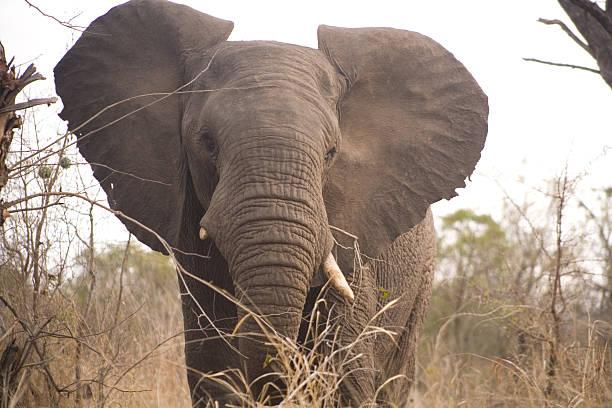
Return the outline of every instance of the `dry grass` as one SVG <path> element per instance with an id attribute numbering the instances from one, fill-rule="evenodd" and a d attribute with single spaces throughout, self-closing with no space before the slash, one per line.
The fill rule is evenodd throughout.
<path id="1" fill-rule="evenodd" d="M 417 407 L 567 407 L 609 407 L 612 402 L 612 379 L 609 374 L 612 367 L 611 354 L 604 337 L 610 338 L 612 333 L 608 324 L 606 333 L 594 323 L 583 329 L 588 339 L 584 345 L 574 341 L 564 348 L 557 363 L 557 369 L 552 379 L 548 367 L 548 347 L 545 342 L 534 341 L 523 349 L 524 354 L 510 357 L 489 357 L 473 353 L 440 352 L 440 348 L 445 348 L 439 344 L 435 345 L 428 339 L 424 340 L 421 354 L 426 362 L 423 366 L 419 378 L 419 384 L 415 396 Z M 547 389 L 552 380 L 552 388 Z"/>
<path id="2" fill-rule="evenodd" d="M 268 355 L 265 364 L 271 368 L 271 372 L 254 381 L 270 379 L 264 386 L 262 394 L 258 397 L 243 392 L 247 387 L 247 382 L 242 376 L 240 383 L 236 384 L 229 375 L 219 374 L 202 376 L 224 384 L 239 397 L 239 406 L 253 408 L 270 405 L 270 395 L 283 395 L 282 401 L 278 406 L 295 407 L 343 407 L 339 394 L 341 382 L 351 373 L 345 367 L 362 356 L 354 352 L 358 343 L 368 340 L 375 336 L 387 336 L 391 342 L 395 333 L 374 325 L 375 320 L 394 306 L 398 301 L 390 302 L 376 315 L 351 344 L 341 346 L 338 340 L 338 325 L 328 320 L 322 321 L 324 314 L 317 310 L 328 308 L 324 300 L 319 300 L 311 317 L 305 343 L 309 346 L 298 345 L 295 341 L 279 335 L 262 320 L 256 317 L 263 332 L 263 341 L 275 350 L 274 356 Z M 381 386 L 371 400 L 375 401 L 379 393 L 396 379 L 391 379 Z M 278 389 L 279 379 L 283 389 Z M 376 406 L 373 402 L 366 406 Z"/>
<path id="3" fill-rule="evenodd" d="M 0 375 L 11 393 L 1 392 L 6 399 L 2 406 L 29 407 L 95 407 L 99 406 L 118 407 L 189 407 L 190 403 L 183 352 L 182 320 L 176 294 L 179 290 L 175 286 L 156 294 L 143 291 L 128 282 L 123 289 L 121 301 L 117 297 L 117 288 L 107 282 L 97 282 L 89 317 L 85 320 L 82 287 L 66 285 L 44 294 L 34 294 L 28 286 L 17 291 L 7 292 L 5 284 L 10 281 L 4 278 L 0 290 L 4 304 L 0 311 L 3 333 L 0 337 L 0 350 L 3 371 Z M 7 277 L 7 272 L 3 270 L 3 278 Z"/>
<path id="4" fill-rule="evenodd" d="M 183 356 L 180 312 L 169 293 L 159 295 L 139 306 L 137 297 L 128 288 L 124 294 L 125 307 L 137 306 L 131 316 L 124 316 L 117 326 L 79 338 L 73 334 L 79 317 L 74 303 L 58 291 L 38 300 L 49 313 L 27 322 L 28 331 L 23 328 L 24 319 L 17 321 L 3 311 L 3 324 L 10 322 L 9 327 L 0 337 L 0 349 L 5 359 L 11 348 L 23 350 L 30 338 L 32 346 L 17 379 L 18 384 L 7 406 L 74 407 L 189 407 L 190 403 Z M 609 407 L 612 400 L 611 353 L 605 340 L 612 335 L 612 328 L 605 322 L 593 322 L 575 331 L 576 337 L 566 344 L 560 356 L 551 393 L 546 390 L 550 377 L 547 367 L 548 353 L 546 343 L 532 338 L 522 349 L 522 354 L 504 358 L 453 352 L 444 341 L 444 325 L 437 339 L 423 338 L 420 356 L 421 364 L 413 399 L 415 407 Z M 316 324 L 321 315 L 314 314 L 311 335 L 313 347 L 306 349 L 269 332 L 267 342 L 276 348 L 277 354 L 267 360 L 276 378 L 281 378 L 287 390 L 281 406 L 296 407 L 340 407 L 337 391 L 342 378 L 341 367 L 350 358 L 357 357 L 350 352 L 352 345 L 339 349 L 333 345 L 334 324 Z M 244 384 L 231 384 L 231 378 L 218 373 L 214 379 L 235 388 L 243 407 L 261 407 L 267 400 L 256 400 L 242 392 Z M 384 330 L 372 326 L 360 336 L 359 341 Z M 75 384 L 75 368 L 80 365 L 80 384 Z M 65 391 L 59 392 L 50 383 L 50 378 Z M 314 328 L 323 326 L 323 330 L 318 334 Z M 79 352 L 76 345 L 80 341 L 83 346 Z"/>
<path id="5" fill-rule="evenodd" d="M 123 290 L 120 310 L 131 310 L 131 314 L 120 313 L 117 321 L 108 317 L 117 308 L 113 296 L 118 292 L 112 285 L 105 284 L 93 301 L 97 305 L 92 308 L 93 319 L 85 323 L 79 309 L 78 290 L 73 293 L 73 298 L 67 298 L 65 292 L 59 289 L 38 299 L 40 309 L 49 312 L 30 320 L 24 317 L 27 311 L 12 307 L 2 309 L 3 322 L 13 322 L 0 340 L 0 353 L 7 357 L 12 349 L 25 355 L 20 370 L 14 370 L 10 397 L 5 406 L 47 406 L 70 407 L 74 406 L 165 407 L 190 407 L 183 350 L 180 312 L 177 298 L 171 295 L 177 288 L 170 288 L 157 295 L 126 285 Z M 283 406 L 306 406 L 341 407 L 337 390 L 345 375 L 342 368 L 353 359 L 360 357 L 351 351 L 356 343 L 378 334 L 392 337 L 392 333 L 372 325 L 362 332 L 354 343 L 344 347 L 337 347 L 337 326 L 328 321 L 321 322 L 323 314 L 317 312 L 312 314 L 307 341 L 311 345 L 307 348 L 278 335 L 262 320 L 258 319 L 265 334 L 265 342 L 277 351 L 265 361 L 273 371 L 268 375 L 271 381 L 264 386 L 264 395 L 284 393 Z M 260 407 L 269 402 L 268 397 L 256 398 L 243 392 L 248 387 L 245 379 L 235 383 L 236 376 L 217 373 L 202 376 L 207 379 L 222 383 L 240 398 L 239 405 L 245 407 Z M 10 305 L 19 304 L 22 295 L 4 299 Z M 83 336 L 75 335 L 84 324 L 88 331 Z M 90 326 L 99 325 L 101 329 L 92 331 Z M 279 378 L 283 385 L 283 390 L 278 390 Z M 381 313 L 394 306 L 393 301 Z M 317 305 L 324 307 L 324 301 L 320 300 Z"/>

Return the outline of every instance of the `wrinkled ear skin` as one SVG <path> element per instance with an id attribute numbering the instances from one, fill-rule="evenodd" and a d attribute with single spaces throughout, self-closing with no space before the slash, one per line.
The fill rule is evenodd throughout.
<path id="1" fill-rule="evenodd" d="M 487 98 L 465 67 L 446 50 L 430 38 L 413 32 L 388 28 L 364 28 L 350 29 L 320 26 L 318 32 L 319 48 L 336 68 L 346 82 L 347 90 L 339 105 L 342 140 L 335 164 L 330 170 L 324 192 L 330 224 L 358 236 L 361 253 L 375 258 L 398 237 L 423 219 L 430 204 L 456 195 L 455 189 L 465 186 L 464 180 L 473 172 L 486 139 L 488 108 Z M 335 234 L 338 239 L 343 240 L 342 234 Z"/>
<path id="2" fill-rule="evenodd" d="M 177 246 L 185 211 L 194 211 L 192 203 L 185 208 L 189 189 L 185 184 L 187 179 L 180 137 L 182 108 L 180 96 L 167 94 L 178 89 L 192 78 L 186 78 L 185 66 L 199 60 L 195 56 L 204 55 L 208 49 L 227 39 L 233 27 L 232 23 L 209 16 L 185 6 L 159 0 L 135 0 L 114 8 L 93 22 L 54 69 L 57 94 L 61 96 L 64 108 L 60 116 L 69 122 L 69 129 L 75 131 L 80 152 L 92 166 L 95 176 L 108 196 L 109 205 L 160 234 L 172 246 Z M 120 217 L 122 221 L 137 238 L 155 250 L 165 252 L 156 237 L 139 226 Z"/>

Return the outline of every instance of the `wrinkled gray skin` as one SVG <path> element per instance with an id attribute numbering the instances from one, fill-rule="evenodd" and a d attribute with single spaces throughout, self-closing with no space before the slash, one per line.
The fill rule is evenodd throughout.
<path id="1" fill-rule="evenodd" d="M 488 100 L 469 73 L 453 56 L 432 40 L 417 33 L 386 28 L 352 29 L 319 26 L 319 50 L 275 42 L 226 42 L 233 25 L 183 6 L 159 0 L 136 0 L 114 8 L 94 22 L 55 68 L 56 88 L 64 103 L 62 115 L 79 137 L 78 146 L 106 192 L 111 206 L 156 232 L 177 250 L 178 259 L 189 272 L 230 292 L 249 307 L 260 312 L 281 335 L 303 341 L 304 321 L 321 289 L 321 264 L 331 250 L 356 295 L 354 303 L 343 298 L 334 287 L 323 293 L 333 324 L 340 325 L 339 344 L 351 343 L 381 307 L 397 298 L 400 303 L 376 322 L 397 333 L 394 343 L 386 336 L 369 337 L 353 350 L 364 355 L 342 369 L 355 371 L 342 383 L 343 402 L 355 407 L 372 401 L 377 388 L 393 375 L 404 374 L 407 379 L 394 381 L 379 394 L 379 403 L 402 404 L 414 375 L 416 341 L 430 298 L 435 249 L 430 203 L 454 196 L 479 159 L 487 128 Z M 241 356 L 218 338 L 206 315 L 222 330 L 229 333 L 246 312 L 188 276 L 180 277 L 189 381 L 195 404 L 205 405 L 209 397 L 224 403 L 232 399 L 225 388 L 203 381 L 198 374 L 238 368 L 250 381 L 265 373 L 265 354 L 275 354 L 251 335 L 231 340 Z M 131 232 L 153 249 L 165 252 L 158 239 L 137 224 L 120 217 Z M 357 236 L 365 267 L 354 267 L 353 238 L 331 226 Z M 237 333 L 256 333 L 260 330 L 253 318 L 246 318 Z M 93 121 L 85 122 L 108 105 L 139 95 L 102 112 Z M 201 225 L 210 233 L 204 242 L 197 237 Z M 255 381 L 250 390 L 256 393 L 262 385 Z"/>

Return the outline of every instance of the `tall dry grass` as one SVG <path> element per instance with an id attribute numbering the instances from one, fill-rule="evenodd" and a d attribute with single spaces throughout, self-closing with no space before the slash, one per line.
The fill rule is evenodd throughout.
<path id="1" fill-rule="evenodd" d="M 190 396 L 187 388 L 182 335 L 182 319 L 178 302 L 178 290 L 173 269 L 165 259 L 150 259 L 137 265 L 146 269 L 137 273 L 128 258 L 123 274 L 113 266 L 106 275 L 98 272 L 95 284 L 91 286 L 91 277 L 84 274 L 75 279 L 56 286 L 47 292 L 35 295 L 29 285 L 17 286 L 15 274 L 4 269 L 0 286 L 0 295 L 3 304 L 0 308 L 2 331 L 0 342 L 4 406 L 29 407 L 96 407 L 100 406 L 143 407 L 190 407 Z M 157 267 L 158 279 L 163 278 L 163 288 L 145 277 L 155 269 L 151 265 Z M 142 250 L 132 250 L 129 255 L 142 257 Z M 144 258 L 162 258 L 154 253 Z M 123 275 L 123 283 L 118 282 L 119 275 Z"/>
<path id="2" fill-rule="evenodd" d="M 444 333 L 438 333 L 438 339 L 424 338 L 421 344 L 421 370 L 415 392 L 416 407 L 596 407 L 600 408 L 609 407 L 612 402 L 612 379 L 610 373 L 612 366 L 612 357 L 606 340 L 612 338 L 612 326 L 606 322 L 598 321 L 576 327 L 568 327 L 575 337 L 568 335 L 559 353 L 554 374 L 551 378 L 549 358 L 551 338 L 526 335 L 512 338 L 516 333 L 507 332 L 505 337 L 510 352 L 499 357 L 477 352 L 458 352 L 443 339 Z M 551 331 L 547 322 L 541 319 L 541 311 L 531 309 L 526 312 L 532 320 L 539 327 L 532 327 L 545 335 Z M 502 310 L 497 310 L 496 317 L 503 321 Z M 482 321 L 493 316 L 489 315 L 477 317 Z M 482 334 L 475 330 L 475 337 Z M 503 331 L 503 326 L 495 329 Z"/>
<path id="3" fill-rule="evenodd" d="M 190 399 L 186 381 L 179 312 L 173 287 L 159 293 L 136 290 L 125 284 L 122 307 L 129 314 L 120 316 L 118 322 L 77 337 L 79 314 L 75 300 L 69 300 L 59 290 L 39 301 L 49 313 L 40 316 L 23 328 L 24 319 L 11 325 L 0 341 L 4 361 L 11 347 L 22 351 L 29 340 L 32 346 L 17 379 L 18 385 L 9 401 L 18 401 L 12 406 L 107 407 L 189 407 Z M 612 399 L 611 360 L 606 341 L 612 334 L 612 328 L 606 322 L 596 321 L 581 327 L 568 327 L 575 337 L 566 339 L 557 366 L 552 393 L 546 390 L 550 380 L 548 368 L 549 342 L 534 336 L 524 338 L 516 337 L 516 327 L 506 326 L 506 338 L 512 354 L 503 356 L 488 356 L 477 352 L 463 353 L 452 349 L 452 341 L 445 341 L 450 320 L 446 320 L 434 337 L 423 336 L 419 357 L 420 366 L 412 399 L 414 407 L 608 407 Z M 285 385 L 283 407 L 341 407 L 337 392 L 343 377 L 342 362 L 357 357 L 349 351 L 352 346 L 334 348 L 329 339 L 334 337 L 334 324 L 315 325 L 313 321 L 312 346 L 307 349 L 270 332 L 266 341 L 275 346 L 277 352 L 266 361 Z M 452 319 L 469 317 L 484 325 L 490 324 L 500 331 L 513 319 L 521 324 L 528 322 L 533 334 L 537 332 L 545 335 L 551 331 L 539 310 L 507 305 L 486 315 L 453 317 Z M 231 377 L 218 374 L 213 378 L 235 389 L 243 407 L 259 407 L 268 402 L 244 393 L 246 382 L 238 383 Z M 100 293 L 100 316 L 114 313 L 117 292 L 108 288 Z M 372 326 L 362 334 L 360 341 L 383 331 Z M 80 367 L 80 382 L 75 384 L 75 372 Z M 3 323 L 12 320 L 3 313 Z M 318 334 L 314 328 L 322 326 L 324 330 Z M 80 351 L 75 347 L 79 343 L 83 345 Z M 476 328 L 474 336 L 481 335 Z M 276 387 L 276 381 L 268 387 Z"/>
<path id="4" fill-rule="evenodd" d="M 24 296 L 31 288 L 9 296 L 5 287 L 0 288 L 6 308 L 1 308 L 3 322 L 13 322 L 0 341 L 3 360 L 11 361 L 11 349 L 24 358 L 21 365 L 14 364 L 7 378 L 10 382 L 7 406 L 110 407 L 173 407 L 192 406 L 186 380 L 178 290 L 172 265 L 160 255 L 146 252 L 131 245 L 125 248 L 114 245 L 95 257 L 92 268 L 96 274 L 89 274 L 84 270 L 74 279 L 37 298 L 39 310 L 46 310 L 37 316 L 27 317 L 29 302 Z M 326 313 L 314 312 L 311 318 L 306 347 L 275 333 L 270 326 L 256 316 L 265 334 L 262 340 L 276 349 L 265 362 L 271 369 L 262 396 L 249 395 L 247 381 L 237 373 L 202 374 L 203 378 L 223 384 L 237 395 L 236 405 L 244 407 L 260 407 L 270 403 L 270 395 L 283 395 L 282 405 L 293 407 L 342 407 L 338 392 L 339 386 L 347 374 L 342 368 L 360 356 L 351 351 L 357 343 L 381 335 L 391 338 L 393 333 L 375 326 L 372 322 L 351 345 L 340 347 L 336 341 L 338 324 L 325 320 Z M 328 308 L 321 299 L 317 307 Z M 381 315 L 396 303 L 390 302 Z"/>

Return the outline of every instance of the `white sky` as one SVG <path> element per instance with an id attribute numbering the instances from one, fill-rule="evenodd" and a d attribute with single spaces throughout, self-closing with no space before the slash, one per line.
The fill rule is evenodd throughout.
<path id="1" fill-rule="evenodd" d="M 537 23 L 538 18 L 569 20 L 555 0 L 517 0 L 513 2 L 489 0 L 449 0 L 359 1 L 355 0 L 299 1 L 234 1 L 230 0 L 200 1 L 181 1 L 212 16 L 234 21 L 235 28 L 230 40 L 272 40 L 316 47 L 316 28 L 320 24 L 350 27 L 385 26 L 416 31 L 432 37 L 452 52 L 471 72 L 489 97 L 490 111 L 488 139 L 472 181 L 459 197 L 434 206 L 439 214 L 467 206 L 483 212 L 498 213 L 503 195 L 498 183 L 520 202 L 523 194 L 543 185 L 543 180 L 560 173 L 569 158 L 570 173 L 591 172 L 593 176 L 585 181 L 594 186 L 611 185 L 612 164 L 611 153 L 604 157 L 604 146 L 612 147 L 610 120 L 612 109 L 612 91 L 598 75 L 578 70 L 554 67 L 523 61 L 524 56 L 597 68 L 595 62 L 557 27 Z M 50 95 L 54 92 L 52 68 L 80 35 L 41 15 L 22 0 L 0 0 L 0 37 L 9 58 L 15 54 L 17 64 L 34 60 L 39 70 L 50 80 L 37 84 L 36 94 Z M 44 11 L 62 20 L 68 20 L 78 15 L 71 23 L 83 26 L 121 1 L 30 0 Z"/>

